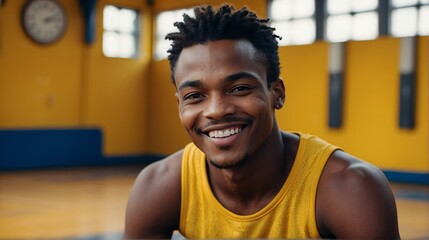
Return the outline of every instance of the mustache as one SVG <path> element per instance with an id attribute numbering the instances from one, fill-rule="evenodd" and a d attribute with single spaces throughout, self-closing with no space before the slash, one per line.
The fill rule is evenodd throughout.
<path id="1" fill-rule="evenodd" d="M 236 122 L 250 124 L 252 123 L 252 119 L 250 118 L 231 117 L 225 117 L 225 118 L 217 120 L 212 120 L 204 125 L 203 127 L 197 127 L 196 130 L 197 133 L 203 133 L 202 129 L 215 125 L 227 123 L 232 123 Z"/>

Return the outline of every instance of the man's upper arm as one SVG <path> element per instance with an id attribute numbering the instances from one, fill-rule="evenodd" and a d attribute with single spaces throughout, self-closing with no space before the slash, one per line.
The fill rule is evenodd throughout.
<path id="1" fill-rule="evenodd" d="M 327 237 L 365 239 L 394 239 L 399 238 L 396 204 L 389 184 L 383 173 L 377 168 L 372 165 L 361 161 L 341 151 L 337 151 L 331 157 L 327 164 L 319 184 L 318 191 L 317 209 L 316 213 L 318 226 L 321 233 Z"/>
<path id="2" fill-rule="evenodd" d="M 174 154 L 168 158 L 147 166 L 138 176 L 134 184 L 129 198 L 126 212 L 125 231 L 125 238 L 129 239 L 144 238 L 170 238 L 173 230 L 178 228 L 180 216 L 180 200 L 181 152 Z"/>

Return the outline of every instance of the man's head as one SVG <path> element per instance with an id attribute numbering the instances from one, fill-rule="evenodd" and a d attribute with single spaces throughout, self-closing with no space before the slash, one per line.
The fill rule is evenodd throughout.
<path id="1" fill-rule="evenodd" d="M 244 8 L 237 11 L 225 4 L 216 11 L 211 7 L 194 9 L 195 18 L 184 15 L 184 22 L 175 23 L 180 32 L 167 34 L 167 39 L 173 40 L 169 58 L 172 70 L 172 80 L 176 87 L 176 96 L 178 101 L 179 115 L 182 124 L 197 147 L 205 153 L 206 157 L 212 165 L 222 169 L 239 167 L 257 156 L 269 156 L 272 146 L 273 140 L 277 139 L 278 128 L 275 118 L 275 109 L 280 109 L 283 105 L 285 94 L 283 82 L 279 77 L 279 68 L 277 36 L 273 34 L 273 29 L 264 24 L 268 21 L 257 18 L 255 14 Z"/>
<path id="2" fill-rule="evenodd" d="M 210 41 L 205 44 L 198 44 L 184 48 L 177 62 L 175 73 L 176 94 L 180 119 L 182 124 L 195 145 L 204 152 L 210 163 L 218 168 L 235 168 L 240 166 L 257 155 L 268 157 L 272 147 L 272 139 L 276 139 L 275 135 L 278 130 L 275 118 L 274 109 L 280 109 L 283 104 L 285 94 L 283 83 L 280 79 L 267 85 L 267 67 L 256 60 L 258 50 L 247 40 L 224 40 Z"/>
<path id="3" fill-rule="evenodd" d="M 231 5 L 225 4 L 216 10 L 212 6 L 202 7 L 196 7 L 194 10 L 195 17 L 191 17 L 185 14 L 183 22 L 177 22 L 174 24 L 179 30 L 179 32 L 168 33 L 166 39 L 172 40 L 172 47 L 169 51 L 169 58 L 171 69 L 171 79 L 175 85 L 174 73 L 177 61 L 183 49 L 198 44 L 204 44 L 210 41 L 223 40 L 247 40 L 257 49 L 259 58 L 267 67 L 267 76 L 268 85 L 279 79 L 280 70 L 279 63 L 277 38 L 280 38 L 273 33 L 274 29 L 266 25 L 269 19 L 261 19 L 257 18 L 256 14 L 250 11 L 246 7 L 236 11 Z"/>

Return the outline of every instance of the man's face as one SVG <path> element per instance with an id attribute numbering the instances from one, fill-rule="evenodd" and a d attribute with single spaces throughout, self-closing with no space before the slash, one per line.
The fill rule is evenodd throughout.
<path id="1" fill-rule="evenodd" d="M 278 88 L 269 88 L 267 82 L 267 70 L 266 65 L 256 59 L 256 51 L 252 44 L 246 40 L 220 40 L 192 46 L 183 49 L 177 63 L 174 75 L 177 92 L 180 119 L 192 140 L 206 155 L 207 159 L 214 165 L 220 168 L 230 168 L 238 165 L 257 151 L 272 131 L 274 120 L 274 104 L 278 97 Z"/>

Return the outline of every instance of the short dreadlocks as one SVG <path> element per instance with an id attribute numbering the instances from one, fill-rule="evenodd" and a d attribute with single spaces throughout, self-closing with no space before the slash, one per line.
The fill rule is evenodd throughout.
<path id="1" fill-rule="evenodd" d="M 251 42 L 253 46 L 257 49 L 258 55 L 262 55 L 264 61 L 267 65 L 267 77 L 268 85 L 279 78 L 280 70 L 278 52 L 278 43 L 276 38 L 281 38 L 273 33 L 275 29 L 270 27 L 266 24 L 270 19 L 259 19 L 254 12 L 249 11 L 246 7 L 236 11 L 233 6 L 225 4 L 215 10 L 212 6 L 194 8 L 195 17 L 191 17 L 185 13 L 183 16 L 183 22 L 175 22 L 174 25 L 178 28 L 179 32 L 174 32 L 167 34 L 165 38 L 173 41 L 171 47 L 168 51 L 171 70 L 171 79 L 174 85 L 174 72 L 177 61 L 183 48 L 198 44 L 203 44 L 209 41 L 213 41 L 225 39 L 233 39 L 231 40 L 245 39 Z"/>

